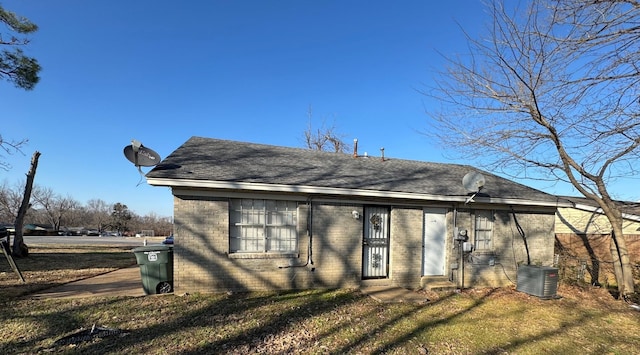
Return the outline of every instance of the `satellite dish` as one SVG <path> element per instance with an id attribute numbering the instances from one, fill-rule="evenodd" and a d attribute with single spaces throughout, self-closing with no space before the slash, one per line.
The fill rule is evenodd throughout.
<path id="1" fill-rule="evenodd" d="M 465 204 L 472 202 L 476 202 L 472 199 L 480 192 L 480 190 L 484 187 L 485 179 L 483 175 L 477 172 L 470 172 L 465 175 L 462 180 L 462 183 L 464 187 L 468 192 L 473 193 L 470 197 L 466 199 Z"/>
<path id="2" fill-rule="evenodd" d="M 483 175 L 477 172 L 470 172 L 465 175 L 462 180 L 462 183 L 465 189 L 469 192 L 477 193 L 482 189 L 485 183 L 485 179 Z"/>
<path id="3" fill-rule="evenodd" d="M 124 154 L 126 158 L 136 166 L 138 167 L 142 166 L 149 167 L 157 165 L 160 161 L 160 157 L 158 153 L 151 149 L 144 146 L 139 142 L 135 140 L 132 140 L 132 144 L 124 148 Z"/>
<path id="4" fill-rule="evenodd" d="M 134 139 L 131 141 L 131 145 L 125 147 L 123 152 L 126 158 L 136 166 L 140 174 L 141 179 L 138 185 L 144 180 L 144 174 L 141 168 L 143 166 L 147 167 L 156 166 L 160 161 L 160 157 L 158 153 L 149 148 L 143 146 L 142 143 Z"/>

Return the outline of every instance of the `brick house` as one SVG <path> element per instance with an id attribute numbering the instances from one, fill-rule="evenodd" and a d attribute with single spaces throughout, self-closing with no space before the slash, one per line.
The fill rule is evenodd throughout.
<path id="1" fill-rule="evenodd" d="M 556 253 L 563 259 L 561 263 L 564 278 L 581 280 L 596 284 L 612 282 L 616 279 L 613 274 L 612 259 L 610 252 L 611 232 L 611 225 L 596 202 L 582 197 L 563 196 L 561 198 L 570 202 L 572 206 L 559 207 L 556 216 Z M 638 264 L 640 260 L 640 202 L 617 201 L 623 213 L 623 230 L 627 247 L 632 263 Z"/>
<path id="2" fill-rule="evenodd" d="M 428 286 L 432 282 L 447 281 L 459 286 L 500 286 L 515 281 L 517 264 L 528 262 L 547 266 L 553 264 L 555 212 L 558 206 L 570 205 L 557 197 L 465 165 L 444 164 L 310 150 L 197 137 L 192 137 L 167 157 L 146 175 L 149 185 L 171 187 L 174 200 L 174 288 L 176 293 L 319 288 L 352 288 L 372 283 L 417 288 Z M 482 173 L 486 182 L 482 190 L 474 196 L 461 183 L 467 173 Z M 463 243 L 453 239 L 466 230 L 470 252 L 462 252 Z M 526 234 L 526 247 L 519 230 Z"/>

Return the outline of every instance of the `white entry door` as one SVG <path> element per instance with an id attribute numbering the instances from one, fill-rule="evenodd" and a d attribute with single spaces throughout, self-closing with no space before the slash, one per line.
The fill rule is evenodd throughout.
<path id="1" fill-rule="evenodd" d="M 447 234 L 446 221 L 446 209 L 442 208 L 424 208 L 423 247 L 423 276 L 439 276 L 445 274 L 445 256 L 446 258 L 445 243 Z"/>

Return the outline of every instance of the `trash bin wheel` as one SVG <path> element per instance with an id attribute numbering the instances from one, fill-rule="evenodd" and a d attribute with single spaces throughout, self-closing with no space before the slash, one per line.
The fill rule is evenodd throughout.
<path id="1" fill-rule="evenodd" d="M 168 282 L 164 281 L 165 282 L 160 282 L 157 286 L 156 290 L 158 294 L 163 294 L 170 293 L 174 290 L 173 289 L 172 285 Z"/>

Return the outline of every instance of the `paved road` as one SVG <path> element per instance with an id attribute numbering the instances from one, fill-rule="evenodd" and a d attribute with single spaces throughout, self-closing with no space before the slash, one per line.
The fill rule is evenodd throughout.
<path id="1" fill-rule="evenodd" d="M 27 245 L 32 244 L 36 244 L 40 245 L 45 244 L 89 245 L 102 245 L 125 246 L 143 246 L 145 238 L 125 237 L 109 237 L 87 236 L 24 236 L 24 240 Z M 164 237 L 147 237 L 147 244 L 156 244 L 161 243 L 164 239 Z"/>

